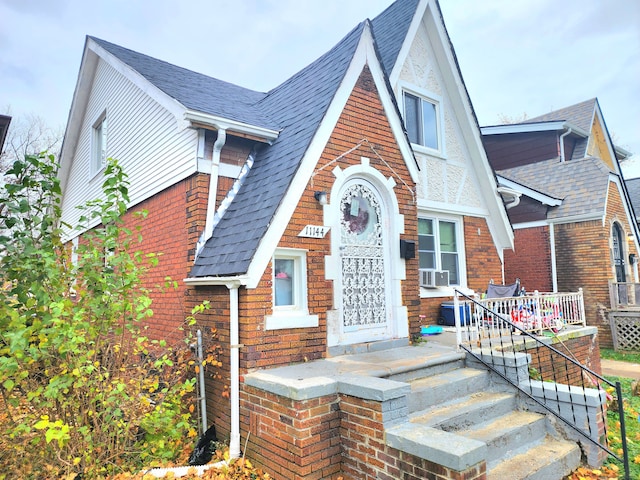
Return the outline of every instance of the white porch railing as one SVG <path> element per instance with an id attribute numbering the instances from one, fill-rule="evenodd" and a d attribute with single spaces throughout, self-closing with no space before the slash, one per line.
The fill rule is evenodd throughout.
<path id="1" fill-rule="evenodd" d="M 512 324 L 522 330 L 533 334 L 542 335 L 545 330 L 556 332 L 570 325 L 577 325 L 586 326 L 583 292 L 582 289 L 574 293 L 547 293 L 535 292 L 524 296 L 480 299 L 474 301 L 462 300 L 456 296 L 454 300 L 454 305 L 458 334 L 461 338 L 463 330 L 466 337 L 471 332 L 477 332 L 480 338 L 488 336 L 493 337 L 500 335 L 504 332 L 513 330 Z M 464 340 L 473 340 L 468 337 Z"/>

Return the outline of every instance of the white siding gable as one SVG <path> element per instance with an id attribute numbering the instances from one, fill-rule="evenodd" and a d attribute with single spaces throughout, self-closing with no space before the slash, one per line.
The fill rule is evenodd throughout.
<path id="1" fill-rule="evenodd" d="M 95 122 L 105 113 L 107 118 L 107 156 L 118 159 L 130 181 L 129 193 L 132 206 L 137 204 L 196 172 L 197 140 L 197 131 L 178 124 L 175 115 L 169 111 L 101 58 L 97 63 L 83 117 L 79 125 L 80 130 L 63 197 L 63 220 L 73 226 L 77 225 L 81 212 L 75 207 L 100 195 L 103 173 L 92 175 L 90 167 L 92 134 Z"/>

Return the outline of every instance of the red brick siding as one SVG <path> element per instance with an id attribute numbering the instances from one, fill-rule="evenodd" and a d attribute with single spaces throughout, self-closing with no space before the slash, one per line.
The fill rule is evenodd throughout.
<path id="1" fill-rule="evenodd" d="M 537 290 L 541 292 L 549 292 L 553 291 L 551 259 L 550 237 L 548 225 L 523 229 L 515 229 L 514 234 L 514 250 L 505 250 L 505 284 L 512 284 L 518 277 L 523 287 L 530 292 Z"/>
<path id="2" fill-rule="evenodd" d="M 276 479 L 308 479 L 335 478 L 341 471 L 340 420 L 337 395 L 332 395 L 299 401 L 292 400 L 257 389 L 245 386 L 241 396 L 241 429 L 249 433 L 248 453 L 254 465 L 268 472 Z"/>
<path id="3" fill-rule="evenodd" d="M 387 446 L 385 442 L 383 419 L 383 403 L 376 401 L 366 400 L 342 394 L 340 400 L 342 452 L 342 476 L 347 480 L 375 480 L 379 479 L 390 480 L 401 478 L 409 480 L 432 478 L 463 480 L 484 480 L 486 476 L 486 464 L 482 462 L 463 471 L 456 471 Z"/>
<path id="4" fill-rule="evenodd" d="M 264 317 L 272 313 L 272 273 L 270 265 L 265 271 L 257 289 L 244 291 L 241 315 L 241 341 L 245 346 L 241 355 L 242 370 L 271 367 L 321 358 L 325 356 L 327 331 L 326 312 L 334 308 L 332 282 L 325 280 L 325 256 L 330 254 L 331 231 L 322 239 L 298 237 L 299 232 L 308 224 L 322 225 L 323 221 L 323 210 L 314 197 L 314 191 L 330 191 L 335 177 L 331 172 L 335 167 L 345 168 L 361 163 L 361 155 L 371 159 L 371 165 L 387 177 L 401 176 L 406 182 L 410 180 L 410 176 L 391 130 L 369 70 L 365 67 L 321 156 L 313 178 L 296 206 L 294 213 L 279 243 L 279 248 L 296 248 L 307 250 L 307 284 L 309 313 L 319 315 L 319 327 L 313 328 L 264 331 Z M 398 186 L 395 190 L 400 210 L 405 220 L 405 233 L 402 238 L 416 240 L 417 218 L 416 208 L 411 192 L 397 179 Z M 407 271 L 413 270 L 417 274 L 408 274 L 403 286 L 403 303 L 408 306 L 410 318 L 417 323 L 417 302 L 418 294 L 417 259 L 407 261 Z M 338 161 L 333 161 L 365 138 L 371 143 L 386 162 L 381 161 L 366 143 Z"/>
<path id="5" fill-rule="evenodd" d="M 580 369 L 571 362 L 565 360 L 557 354 L 552 355 L 548 348 L 528 350 L 532 357 L 530 366 L 540 372 L 545 380 L 556 378 L 558 383 L 580 386 L 590 387 L 589 379 L 583 377 Z M 597 336 L 588 335 L 559 341 L 551 338 L 551 345 L 558 350 L 596 373 L 601 374 L 600 350 Z"/>
<path id="6" fill-rule="evenodd" d="M 611 247 L 611 234 L 613 222 L 616 221 L 620 223 L 625 234 L 631 231 L 616 184 L 610 181 L 606 215 L 604 226 L 602 220 L 560 225 L 556 225 L 556 251 L 559 291 L 575 291 L 579 288 L 583 288 L 587 323 L 598 327 L 600 344 L 612 348 L 612 340 L 608 317 L 608 311 L 610 310 L 609 281 L 615 281 Z M 627 258 L 629 253 L 637 253 L 633 243 L 629 242 L 624 248 L 624 258 Z M 631 279 L 631 273 L 628 268 L 627 275 Z"/>

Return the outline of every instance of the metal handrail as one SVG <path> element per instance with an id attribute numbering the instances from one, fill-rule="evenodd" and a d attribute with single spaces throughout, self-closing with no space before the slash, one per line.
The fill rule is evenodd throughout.
<path id="1" fill-rule="evenodd" d="M 620 382 L 613 383 L 552 346 L 543 342 L 537 337 L 514 323 L 502 313 L 490 310 L 486 306 L 456 289 L 454 299 L 454 307 L 457 341 L 458 346 L 505 380 L 590 442 L 622 463 L 625 470 L 625 479 L 629 480 L 630 475 L 623 400 Z M 587 432 L 576 424 L 576 414 L 575 410 L 578 406 L 573 402 L 572 387 L 582 388 L 585 404 L 585 412 L 589 413 L 586 398 L 587 388 L 596 388 L 599 396 L 607 390 L 600 385 L 605 384 L 615 389 L 620 425 L 623 454 L 621 458 L 606 445 L 595 439 L 591 427 L 591 423 L 587 421 Z M 497 370 L 493 355 L 498 348 L 503 352 L 507 351 L 527 353 L 536 350 L 539 354 L 540 348 L 553 359 L 549 362 L 550 374 L 540 363 L 538 374 L 542 383 L 542 400 L 527 392 L 519 381 L 515 381 L 507 375 L 507 368 L 503 361 L 504 373 Z M 555 391 L 555 399 L 559 398 L 557 385 L 563 385 L 560 376 L 561 372 L 565 372 L 571 407 L 571 419 L 561 413 L 559 401 L 557 411 L 548 404 L 544 386 L 552 384 Z M 484 318 L 498 319 L 503 328 L 499 335 L 482 336 L 482 322 Z M 488 348 L 491 358 L 491 363 L 486 362 L 479 353 L 474 352 L 473 342 L 480 348 Z M 605 443 L 607 438 L 606 411 L 603 402 L 598 402 L 604 425 L 604 433 Z M 460 297 L 465 298 L 465 304 L 471 303 L 475 305 L 474 315 L 469 315 L 467 308 L 461 309 Z M 570 372 L 579 372 L 580 385 L 571 385 L 570 380 Z M 516 345 L 513 332 L 519 333 L 519 340 Z M 466 344 L 462 341 L 463 332 L 470 343 Z M 478 316 L 478 308 L 487 315 Z M 532 384 L 532 376 L 528 375 L 530 388 Z M 585 378 L 589 380 L 590 385 L 585 385 Z M 541 355 L 537 355 L 539 363 Z M 494 345 L 495 340 L 500 345 Z"/>

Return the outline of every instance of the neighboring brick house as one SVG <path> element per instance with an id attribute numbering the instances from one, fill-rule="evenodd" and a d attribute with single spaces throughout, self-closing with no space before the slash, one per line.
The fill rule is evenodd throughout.
<path id="1" fill-rule="evenodd" d="M 505 275 L 507 282 L 520 278 L 522 285 L 529 291 L 570 292 L 583 288 L 588 324 L 599 327 L 600 343 L 605 346 L 613 345 L 608 315 L 611 305 L 608 282 L 638 282 L 637 262 L 630 262 L 638 253 L 638 233 L 629 197 L 618 162 L 629 153 L 613 146 L 597 99 L 592 99 L 521 123 L 482 128 L 484 145 L 505 197 L 509 197 L 508 214 L 515 232 L 515 250 L 505 253 Z"/>
<path id="2" fill-rule="evenodd" d="M 513 234 L 436 0 L 399 0 L 372 21 L 363 21 L 324 55 L 270 92 L 257 92 L 198 74 L 93 37 L 87 38 L 61 157 L 64 221 L 74 226 L 80 217 L 73 207 L 98 195 L 105 157 L 118 158 L 130 180 L 131 210 L 149 210 L 144 223 L 128 216 L 126 226 L 141 224 L 144 251 L 163 252 L 159 267 L 147 281 L 149 287 L 162 284 L 167 275 L 180 282 L 177 290 L 152 290 L 154 314 L 149 331 L 151 336 L 178 339 L 177 328 L 194 305 L 208 299 L 212 308 L 198 318 L 202 325 L 215 328 L 223 353 L 223 380 L 208 384 L 209 411 L 221 434 L 230 434 L 232 454 L 239 454 L 240 434 L 250 429 L 242 376 L 251 371 L 375 348 L 407 345 L 420 330 L 421 314 L 434 324 L 441 301 L 450 299 L 455 287 L 467 292 L 484 290 L 491 279 L 502 282 L 502 251 L 513 248 Z M 229 385 L 231 402 L 220 401 Z"/>

